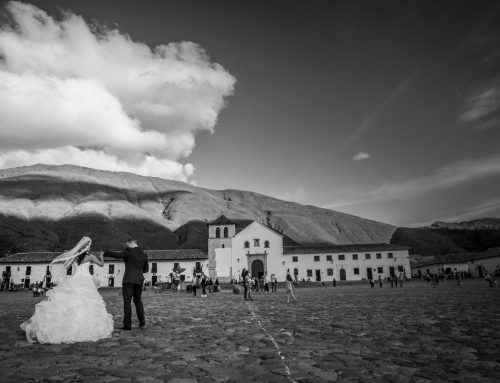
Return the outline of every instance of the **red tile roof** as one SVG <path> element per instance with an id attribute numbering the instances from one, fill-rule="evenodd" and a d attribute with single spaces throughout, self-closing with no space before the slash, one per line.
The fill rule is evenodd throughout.
<path id="1" fill-rule="evenodd" d="M 285 246 L 283 250 L 283 254 L 305 254 L 328 253 L 339 253 L 366 252 L 387 251 L 408 250 L 409 247 L 394 245 L 383 243 L 375 244 L 372 243 L 368 244 L 357 244 L 335 245 L 311 245 L 289 246 Z"/>

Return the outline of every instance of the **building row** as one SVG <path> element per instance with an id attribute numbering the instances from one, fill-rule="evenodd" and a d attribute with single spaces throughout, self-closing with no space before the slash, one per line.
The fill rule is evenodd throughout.
<path id="1" fill-rule="evenodd" d="M 324 282 L 339 281 L 352 281 L 385 278 L 402 273 L 409 277 L 411 276 L 408 247 L 387 244 L 315 245 L 290 245 L 285 241 L 286 237 L 268 226 L 253 220 L 231 219 L 221 216 L 208 224 L 207 252 L 197 249 L 167 250 L 146 250 L 151 268 L 144 278 L 153 284 L 166 280 L 174 269 L 182 270 L 181 279 L 190 282 L 195 269 L 201 269 L 211 278 L 224 282 L 234 279 L 238 280 L 243 270 L 247 269 L 255 277 L 274 274 L 280 282 L 285 280 L 287 271 L 297 280 Z M 26 286 L 73 272 L 64 270 L 62 264 L 49 264 L 59 253 L 40 252 L 16 254 L 0 259 L 0 271 L 5 279 L 7 275 L 14 283 Z M 121 260 L 105 259 L 104 267 L 93 266 L 93 274 L 102 286 L 120 286 L 124 271 L 124 264 Z"/>

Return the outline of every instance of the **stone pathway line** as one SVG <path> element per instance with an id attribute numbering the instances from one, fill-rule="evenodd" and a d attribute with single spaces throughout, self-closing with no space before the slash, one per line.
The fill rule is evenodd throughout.
<path id="1" fill-rule="evenodd" d="M 284 367 L 287 379 L 292 383 L 297 383 L 291 376 L 290 370 L 286 362 L 285 356 L 281 354 L 281 350 L 277 342 L 270 332 L 264 327 L 259 317 L 255 312 L 253 306 L 247 301 L 247 305 L 250 312 L 253 318 L 264 333 L 269 337 L 275 348 L 277 352 Z"/>

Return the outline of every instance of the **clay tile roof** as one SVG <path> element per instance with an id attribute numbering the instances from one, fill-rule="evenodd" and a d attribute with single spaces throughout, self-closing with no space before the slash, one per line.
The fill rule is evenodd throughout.
<path id="1" fill-rule="evenodd" d="M 63 252 L 30 252 L 28 253 L 19 253 L 11 255 L 6 257 L 0 258 L 0 263 L 49 263 L 55 258 Z"/>
<path id="2" fill-rule="evenodd" d="M 173 250 L 144 250 L 150 261 L 159 260 L 180 260 L 203 259 L 208 259 L 208 255 L 200 249 L 175 249 Z M 20 253 L 1 258 L 0 259 L 0 263 L 49 263 L 62 252 L 32 252 L 30 253 Z M 105 261 L 112 261 L 116 262 L 117 260 L 113 258 L 106 257 Z"/>
<path id="3" fill-rule="evenodd" d="M 198 249 L 176 249 L 174 250 L 144 250 L 148 256 L 148 260 L 178 260 L 201 259 L 208 259 L 208 254 Z"/>
<path id="4" fill-rule="evenodd" d="M 410 249 L 407 247 L 382 243 L 371 243 L 369 244 L 359 244 L 333 245 L 311 245 L 289 246 L 285 246 L 283 252 L 285 254 L 305 254 L 328 253 L 338 253 L 365 252 L 388 251 L 406 250 Z"/>

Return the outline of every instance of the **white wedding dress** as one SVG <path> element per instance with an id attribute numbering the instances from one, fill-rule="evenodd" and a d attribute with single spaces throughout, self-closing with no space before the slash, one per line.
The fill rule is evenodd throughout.
<path id="1" fill-rule="evenodd" d="M 26 332 L 26 337 L 31 344 L 35 342 L 55 344 L 60 343 L 91 342 L 110 337 L 113 331 L 114 325 L 112 315 L 107 312 L 104 300 L 99 293 L 89 270 L 89 262 L 77 266 L 75 274 L 69 277 L 47 292 L 48 298 L 35 305 L 35 312 L 31 318 L 20 325 L 21 329 Z"/>

